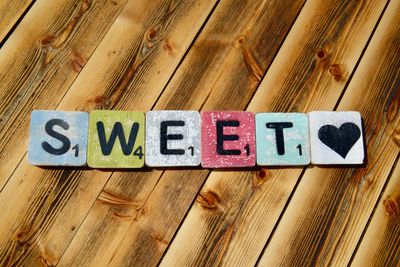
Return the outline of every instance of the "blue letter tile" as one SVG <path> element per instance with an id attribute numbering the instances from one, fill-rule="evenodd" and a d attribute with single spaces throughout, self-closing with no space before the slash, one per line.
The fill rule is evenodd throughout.
<path id="1" fill-rule="evenodd" d="M 30 138 L 28 152 L 28 159 L 30 163 L 34 165 L 51 166 L 81 166 L 86 165 L 88 130 L 88 113 L 84 112 L 74 112 L 52 111 L 36 110 L 31 113 L 30 134 Z"/>

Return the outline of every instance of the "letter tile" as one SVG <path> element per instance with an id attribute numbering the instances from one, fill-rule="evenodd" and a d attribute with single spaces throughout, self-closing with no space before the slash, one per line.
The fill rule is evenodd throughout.
<path id="1" fill-rule="evenodd" d="M 308 118 L 306 114 L 298 113 L 259 113 L 255 115 L 256 125 L 256 130 L 257 164 L 261 166 L 277 166 L 282 165 L 286 166 L 295 165 L 306 165 L 310 163 L 309 133 Z"/>
<path id="2" fill-rule="evenodd" d="M 146 115 L 146 165 L 154 167 L 181 166 L 196 166 L 200 165 L 201 159 L 201 143 L 200 139 L 201 133 L 201 121 L 199 112 L 195 111 L 149 111 Z"/>
<path id="3" fill-rule="evenodd" d="M 310 134 L 311 148 L 311 162 L 314 164 L 362 164 L 364 160 L 364 146 L 362 132 L 362 125 L 361 116 L 359 112 L 352 111 L 334 112 L 315 111 L 309 113 Z"/>
<path id="4" fill-rule="evenodd" d="M 110 111 L 96 110 L 91 112 L 90 111 L 89 126 L 88 163 L 89 167 L 102 168 L 140 168 L 144 166 L 144 158 L 145 150 L 144 146 L 145 126 L 145 116 L 143 112 L 115 111 Z"/>
<path id="5" fill-rule="evenodd" d="M 82 166 L 86 165 L 88 126 L 88 113 L 84 112 L 71 112 L 57 111 L 35 110 L 31 112 L 30 130 L 30 134 L 28 152 L 28 160 L 32 165 L 51 166 Z"/>
<path id="6" fill-rule="evenodd" d="M 202 167 L 207 168 L 246 167 L 254 166 L 256 157 L 255 150 L 255 132 L 254 113 L 248 112 L 226 111 L 228 112 L 202 112 Z"/>

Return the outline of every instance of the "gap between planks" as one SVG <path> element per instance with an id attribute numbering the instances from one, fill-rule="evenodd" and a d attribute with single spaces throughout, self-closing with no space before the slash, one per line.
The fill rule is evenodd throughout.
<path id="1" fill-rule="evenodd" d="M 154 103 L 152 105 L 150 109 L 153 110 L 160 98 L 164 91 L 168 86 L 172 78 L 175 74 L 177 70 L 181 65 L 192 46 L 195 42 L 212 15 L 220 2 L 220 0 L 217 0 L 207 16 L 205 20 L 198 31 L 197 32 L 194 37 L 187 49 L 182 56 L 179 62 L 172 73 L 170 77 L 164 86 L 159 95 L 156 99 Z M 165 171 L 163 169 L 152 189 L 146 198 L 142 206 L 145 206 L 147 201 L 154 190 L 158 184 L 163 175 Z M 77 232 L 82 224 L 86 219 L 93 207 L 96 203 L 96 201 L 94 201 L 79 225 L 77 228 Z M 65 248 L 60 258 L 60 260 L 62 259 L 69 246 L 73 240 L 73 237 Z M 103 191 L 104 190 L 100 191 L 96 199 L 99 199 L 100 196 Z M 114 171 L 112 171 L 108 179 L 109 181 L 114 173 Z M 106 185 L 108 184 L 106 183 L 103 188 L 103 190 Z M 59 103 L 56 108 L 57 109 L 59 105 Z M 66 96 L 64 95 L 63 99 Z M 61 99 L 60 104 L 62 101 Z"/>
<path id="2" fill-rule="evenodd" d="M 381 13 L 382 9 L 377 9 L 376 12 L 378 15 L 376 16 L 377 18 L 378 20 L 378 18 Z M 375 23 L 376 25 L 376 21 L 374 20 L 375 21 L 370 23 L 374 25 L 371 27 L 373 30 Z M 366 41 L 367 41 L 371 33 L 370 31 L 368 35 L 366 35 L 367 39 Z M 355 60 L 355 64 L 359 58 L 360 57 L 356 57 Z M 334 104 L 333 102 L 333 106 L 335 106 L 337 103 L 337 99 Z M 365 46 L 366 45 L 363 45 L 361 51 L 362 52 Z M 193 210 L 194 208 L 192 205 L 191 209 Z M 175 242 L 177 242 L 176 240 L 175 238 Z M 245 178 L 243 177 L 242 177 L 243 179 Z M 353 68 L 352 69 L 353 71 Z M 267 74 L 268 76 L 268 73 Z M 187 216 L 186 217 L 187 219 Z"/>
<path id="3" fill-rule="evenodd" d="M 394 13 L 393 10 L 394 10 L 398 9 L 398 5 L 397 8 L 394 3 L 395 2 L 390 2 L 395 6 L 391 6 L 391 9 L 387 10 L 385 10 L 384 16 L 381 22 L 379 23 L 378 28 L 382 26 L 383 30 L 376 32 L 372 38 L 373 41 L 371 43 L 368 47 L 366 51 L 366 53 L 362 60 L 362 62 L 369 59 L 373 58 L 373 59 L 377 60 L 376 57 L 374 58 L 370 56 L 374 55 L 374 51 L 376 51 L 377 44 L 377 40 L 380 42 L 385 43 L 385 45 L 392 45 L 383 51 L 379 51 L 382 53 L 389 50 L 393 47 L 393 38 L 396 38 L 395 37 L 391 37 L 391 39 L 387 39 L 384 41 L 389 42 L 390 40 L 390 44 L 386 44 L 382 39 L 382 35 L 386 35 L 387 33 L 390 37 L 390 32 L 393 36 L 393 29 L 389 27 L 388 28 L 389 22 L 394 22 L 388 20 L 391 19 L 393 20 Z M 390 87 L 391 91 L 387 91 L 388 95 L 384 95 L 389 98 L 387 98 L 383 99 L 384 103 L 384 109 L 386 113 L 386 106 L 387 102 L 384 101 L 391 101 L 391 107 L 393 107 L 393 102 L 395 105 L 396 97 L 394 89 L 395 90 L 396 89 L 392 83 Z M 368 73 L 365 72 L 366 68 L 365 64 L 361 66 L 361 70 L 357 70 L 356 74 L 356 76 L 358 72 L 357 80 L 360 81 L 360 75 L 366 75 L 364 74 L 372 75 L 376 75 L 373 77 L 382 78 L 383 73 L 379 72 L 381 71 L 375 69 L 375 70 L 374 74 Z M 397 116 L 395 112 L 394 114 L 392 109 L 390 115 L 390 121 L 394 120 L 393 121 L 391 128 L 393 127 L 393 135 L 394 135 L 398 128 L 398 124 L 396 124 L 396 118 L 392 118 L 393 116 Z M 384 188 L 384 184 L 386 183 L 390 176 L 390 170 L 392 169 L 393 165 L 393 164 L 386 166 L 386 169 L 388 169 L 388 174 L 383 177 L 382 181 L 378 183 L 383 184 L 383 188 Z M 381 194 L 383 189 L 382 188 L 378 189 L 378 191 L 374 194 L 378 194 L 377 198 L 374 200 L 379 202 L 379 194 Z M 357 246 L 357 243 L 360 242 L 360 236 L 358 238 L 356 237 L 352 240 L 355 242 L 355 246 Z M 392 63 L 397 65 L 398 67 L 398 62 L 394 61 L 394 62 L 390 61 L 385 63 L 387 64 Z M 396 139 L 395 136 L 393 136 L 389 135 L 389 142 L 392 137 L 396 143 Z M 395 73 L 394 75 L 392 71 L 392 75 L 387 78 L 396 78 Z M 367 218 L 364 220 L 368 221 L 371 215 L 372 214 L 366 215 Z M 386 130 L 385 127 L 384 129 L 380 129 L 383 135 Z M 348 105 L 349 99 L 342 99 L 345 100 L 341 102 L 347 102 Z M 375 201 L 372 205 L 372 210 L 375 204 L 376 206 L 376 202 Z M 285 226 L 287 227 L 288 227 L 287 219 L 286 217 L 286 222 Z M 382 65 L 382 62 L 378 61 L 379 62 L 375 62 L 375 64 L 381 63 Z M 389 84 L 390 83 L 394 81 L 393 80 L 389 80 Z M 390 60 L 393 58 L 391 57 L 386 60 Z M 346 255 L 352 257 L 353 254 L 349 254 L 351 255 Z M 280 226 L 285 227 L 283 226 L 278 224 L 278 228 Z M 391 146 L 388 142 L 387 146 Z M 372 183 L 376 182 L 374 181 L 369 181 Z M 375 176 L 380 174 L 378 172 Z M 362 229 L 364 231 L 366 226 Z M 386 72 L 386 69 L 382 70 Z M 391 110 L 387 110 L 388 113 Z M 397 154 L 396 153 L 398 159 L 398 152 Z M 276 240 L 277 236 L 276 238 L 275 236 L 275 242 Z M 379 177 L 380 176 L 376 177 L 378 179 Z M 367 180 L 366 183 L 369 183 Z M 360 234 L 362 237 L 362 233 Z M 372 188 L 371 191 L 373 191 Z M 362 202 L 362 200 L 359 201 Z M 271 257 L 271 255 L 268 256 Z"/>
<path id="4" fill-rule="evenodd" d="M 178 226 L 175 230 L 167 247 L 164 251 L 157 264 L 158 267 L 168 251 L 170 247 L 170 246 L 174 241 L 176 236 L 180 229 L 182 225 L 185 221 L 190 211 L 192 206 L 196 203 L 197 199 L 196 198 L 197 196 L 200 192 L 207 181 L 212 172 L 213 171 L 210 171 L 205 178 L 198 191 L 195 198 L 194 197 L 192 201 L 189 205 L 188 208 Z M 267 67 L 263 73 L 262 78 L 263 80 L 265 76 L 265 75 L 268 71 L 272 63 L 275 59 L 280 49 L 284 43 L 292 27 L 296 22 L 297 19 L 307 0 L 305 0 L 302 4 L 299 10 L 291 24 L 282 41 L 278 47 L 276 51 L 276 52 L 271 60 L 271 62 Z M 243 110 L 247 110 L 248 106 L 252 101 L 257 91 L 260 86 L 261 82 L 260 82 Z M 208 99 L 208 96 L 203 102 L 200 107 L 200 110 L 202 110 L 204 106 Z M 156 102 L 153 106 L 152 109 L 155 107 L 158 101 L 161 96 L 161 93 L 160 95 Z M 305 167 L 303 171 L 304 172 L 305 171 Z"/>
<path id="5" fill-rule="evenodd" d="M 16 5 L 12 1 L 2 0 L 0 3 L 0 15 L 1 19 L 0 24 L 0 28 L 3 27 L 0 31 L 0 50 L 4 44 L 18 26 L 21 21 L 29 11 L 36 1 L 37 0 L 17 0 L 18 4 Z M 6 6 L 10 7 L 12 4 L 14 9 L 13 12 L 9 12 L 1 16 L 2 9 L 3 7 L 3 12 L 7 12 Z M 22 6 L 18 6 L 19 3 Z"/>
<path id="6" fill-rule="evenodd" d="M 207 12 L 205 11 L 209 9 L 204 9 L 204 13 Z M 200 22 L 199 20 L 199 24 L 201 22 L 205 22 L 202 20 Z M 207 14 L 208 17 L 209 13 L 209 11 Z M 218 2 L 213 2 L 215 4 Z M 194 32 L 197 33 L 197 32 L 198 31 Z M 193 41 L 192 38 L 191 40 Z M 211 5 L 211 7 L 212 7 L 212 6 Z"/>
<path id="7" fill-rule="evenodd" d="M 0 79 L 4 86 L 0 94 L 9 97 L 9 103 L 0 97 L 2 116 L 0 120 L 1 146 L 3 150 L 0 156 L 0 170 L 3 174 L 0 178 L 0 187 L 2 191 L 6 182 L 16 170 L 15 166 L 20 165 L 26 151 L 23 147 L 28 137 L 26 131 L 21 130 L 29 126 L 29 114 L 31 109 L 44 109 L 53 108 L 52 103 L 66 94 L 70 85 L 74 82 L 81 70 L 98 46 L 125 6 L 127 0 L 114 1 L 104 0 L 97 0 L 93 6 L 91 0 L 79 0 L 62 2 L 38 0 L 0 52 L 2 62 L 6 67 L 1 71 L 3 75 Z M 92 23 L 82 24 L 86 19 Z M 51 27 L 45 24 L 46 19 L 48 24 L 52 22 Z M 48 96 L 47 103 L 43 100 Z M 11 153 L 12 150 L 12 157 L 6 156 Z M 19 139 L 17 145 L 15 139 Z M 46 17 L 42 18 L 44 12 Z M 36 28 L 31 27 L 36 24 Z M 35 56 L 31 56 L 32 52 Z"/>
<path id="8" fill-rule="evenodd" d="M 369 45 L 372 38 L 375 33 L 378 26 L 381 20 L 385 13 L 387 7 L 389 3 L 389 0 L 385 6 L 376 23 L 361 54 L 353 70 L 350 75 L 348 80 L 333 109 L 336 111 L 355 73 Z M 268 238 L 257 260 L 256 265 L 258 266 L 259 262 L 272 238 L 273 238 L 277 228 L 292 198 L 295 193 L 300 182 L 307 169 L 307 165 L 301 173 L 285 205 Z"/>
<path id="9" fill-rule="evenodd" d="M 371 222 L 375 216 L 379 216 L 380 215 L 376 214 L 378 208 L 380 203 L 381 203 L 382 199 L 385 195 L 386 190 L 389 190 L 388 185 L 396 179 L 395 175 L 396 171 L 396 169 L 400 166 L 399 164 L 400 152 L 399 152 L 390 172 L 387 178 L 380 194 L 370 216 L 362 233 L 359 239 L 351 257 L 348 265 L 352 267 L 354 259 L 355 258 L 359 250 L 360 246 L 363 242 L 367 242 L 364 239 L 365 236 L 367 231 L 371 224 Z"/>

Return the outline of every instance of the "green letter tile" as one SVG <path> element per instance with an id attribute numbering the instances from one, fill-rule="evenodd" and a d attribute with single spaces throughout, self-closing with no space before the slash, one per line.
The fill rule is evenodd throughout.
<path id="1" fill-rule="evenodd" d="M 88 157 L 88 166 L 98 168 L 140 168 L 144 166 L 144 158 L 145 116 L 143 112 L 113 111 L 96 110 L 91 112 L 90 111 L 89 126 Z"/>

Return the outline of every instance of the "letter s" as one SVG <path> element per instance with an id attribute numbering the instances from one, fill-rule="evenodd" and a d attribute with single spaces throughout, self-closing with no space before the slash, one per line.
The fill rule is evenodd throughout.
<path id="1" fill-rule="evenodd" d="M 63 120 L 59 119 L 51 119 L 46 123 L 45 128 L 46 133 L 50 136 L 62 142 L 62 146 L 59 148 L 55 148 L 52 146 L 47 142 L 42 142 L 42 148 L 47 152 L 54 155 L 61 155 L 67 152 L 70 148 L 71 143 L 68 137 L 55 131 L 54 128 L 56 125 L 61 127 L 65 130 L 69 130 L 69 124 Z"/>

